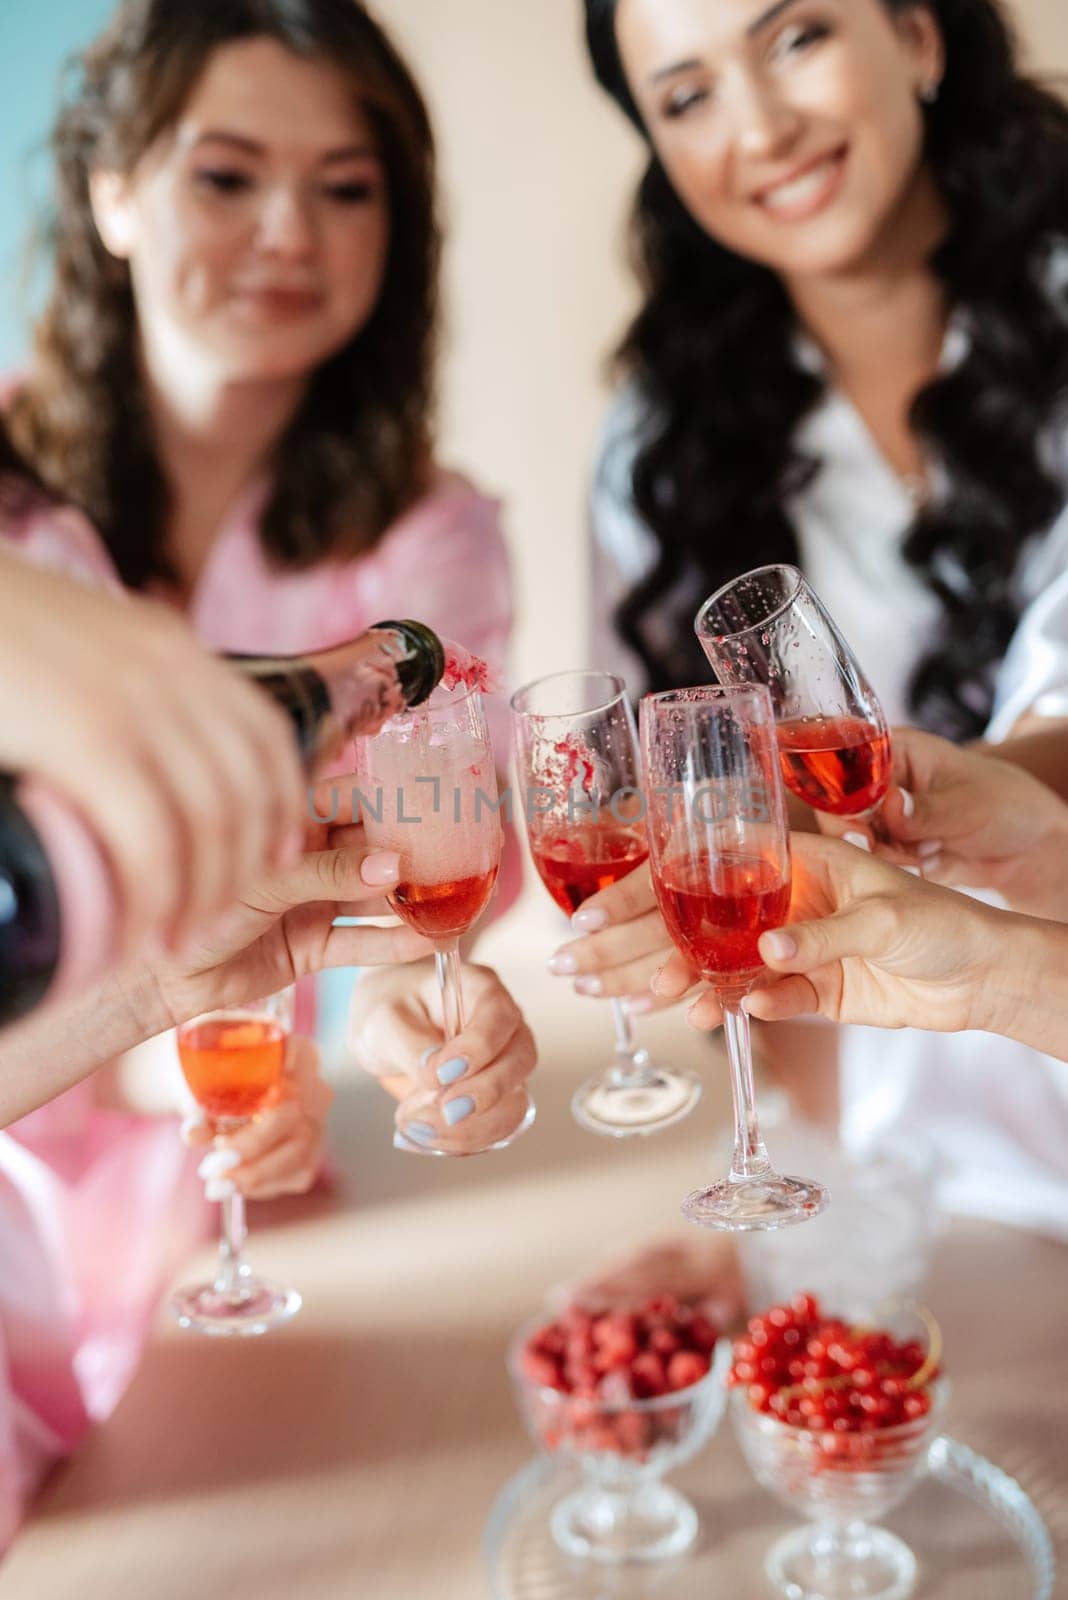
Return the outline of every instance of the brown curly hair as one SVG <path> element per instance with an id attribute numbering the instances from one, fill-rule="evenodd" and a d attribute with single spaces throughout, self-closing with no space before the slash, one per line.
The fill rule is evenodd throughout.
<path id="1" fill-rule="evenodd" d="M 390 207 L 390 249 L 379 300 L 365 327 L 314 373 L 301 407 L 273 452 L 273 491 L 262 526 L 263 549 L 280 566 L 299 567 L 365 553 L 425 488 L 431 456 L 441 234 L 436 209 L 434 138 L 422 94 L 389 39 L 356 0 L 124 0 L 108 28 L 73 65 L 77 70 L 52 134 L 56 173 L 53 288 L 36 336 L 33 371 L 11 405 L 8 421 L 15 444 L 52 492 L 81 508 L 98 528 L 125 583 L 136 590 L 171 575 L 165 547 L 169 492 L 156 451 L 137 358 L 136 314 L 128 265 L 110 255 L 99 238 L 90 205 L 89 174 L 99 167 L 129 173 L 158 136 L 175 122 L 214 49 L 238 39 L 268 36 L 303 57 L 327 61 L 350 75 L 380 141 Z"/>

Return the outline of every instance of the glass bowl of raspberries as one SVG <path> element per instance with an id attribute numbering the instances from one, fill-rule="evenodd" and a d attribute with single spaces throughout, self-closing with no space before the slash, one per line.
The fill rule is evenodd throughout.
<path id="1" fill-rule="evenodd" d="M 923 1308 L 901 1301 L 893 1318 L 924 1325 L 925 1338 L 897 1337 L 889 1328 L 852 1324 L 824 1313 L 814 1295 L 801 1294 L 750 1319 L 745 1333 L 734 1342 L 729 1382 L 733 1427 L 757 1482 L 812 1524 L 783 1536 L 769 1551 L 765 1571 L 787 1600 L 903 1600 L 914 1591 L 916 1559 L 902 1539 L 871 1525 L 901 1502 L 926 1472 L 929 1449 L 940 1428 L 949 1390 L 940 1368 L 941 1340 L 936 1323 Z"/>
<path id="2" fill-rule="evenodd" d="M 509 1367 L 526 1427 L 540 1448 L 581 1471 L 581 1486 L 559 1499 L 551 1515 L 551 1530 L 557 1545 L 567 1553 L 604 1562 L 652 1562 L 677 1555 L 692 1546 L 698 1531 L 698 1515 L 686 1497 L 661 1481 L 664 1474 L 693 1457 L 707 1444 L 724 1414 L 730 1346 L 703 1312 L 664 1294 L 633 1308 L 594 1313 L 573 1306 L 555 1320 L 530 1323 L 518 1333 L 509 1355 Z"/>

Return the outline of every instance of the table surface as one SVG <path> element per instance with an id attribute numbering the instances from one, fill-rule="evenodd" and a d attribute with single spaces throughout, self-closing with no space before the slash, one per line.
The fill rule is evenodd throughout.
<path id="1" fill-rule="evenodd" d="M 513 1150 L 460 1163 L 394 1153 L 386 1099 L 370 1084 L 345 1083 L 338 1094 L 332 1141 L 339 1173 L 332 1192 L 251 1208 L 250 1259 L 266 1275 L 301 1288 L 305 1309 L 291 1325 L 262 1340 L 215 1341 L 184 1334 L 161 1319 L 136 1378 L 115 1413 L 51 1479 L 0 1573 L 0 1599 L 201 1600 L 206 1593 L 234 1600 L 328 1600 L 365 1595 L 376 1600 L 471 1600 L 486 1593 L 479 1542 L 487 1514 L 505 1480 L 530 1457 L 502 1364 L 508 1339 L 550 1287 L 631 1240 L 688 1231 L 677 1214 L 682 1194 L 712 1173 L 712 1134 L 725 1115 L 725 1076 L 710 1046 L 669 1017 L 642 1023 L 660 1054 L 702 1066 L 709 1088 L 689 1123 L 651 1140 L 601 1141 L 571 1123 L 568 1099 L 578 1080 L 601 1064 L 610 1032 L 607 1012 L 539 974 L 540 952 L 516 943 L 511 979 L 539 1033 L 543 1063 L 535 1082 L 539 1121 Z M 1063 1381 L 1068 1249 L 987 1224 L 956 1223 L 938 1246 L 928 1297 L 944 1328 L 953 1381 L 951 1431 L 1022 1480 L 1061 1541 L 1068 1540 L 1068 1388 Z M 739 1572 L 732 1600 L 765 1595 L 759 1571 Z M 714 1439 L 708 1456 L 710 1495 L 717 1481 Z"/>

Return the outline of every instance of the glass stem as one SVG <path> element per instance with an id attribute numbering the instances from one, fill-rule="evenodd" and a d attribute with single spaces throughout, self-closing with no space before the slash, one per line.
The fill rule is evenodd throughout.
<path id="1" fill-rule="evenodd" d="M 773 1170 L 762 1139 L 755 1104 L 750 1024 L 749 1016 L 740 1010 L 739 997 L 720 997 L 724 1016 L 724 1029 L 731 1078 L 735 1126 L 734 1143 L 730 1181 L 740 1181 L 765 1175 Z"/>
<path id="2" fill-rule="evenodd" d="M 221 1229 L 218 1271 L 214 1286 L 217 1292 L 235 1300 L 242 1298 L 246 1291 L 245 1280 L 249 1273 L 243 1258 L 243 1249 L 246 1236 L 245 1203 L 243 1195 L 236 1192 L 220 1202 Z"/>
<path id="3" fill-rule="evenodd" d="M 443 1016 L 446 1041 L 450 1041 L 463 1031 L 465 1020 L 462 992 L 461 967 L 458 940 L 446 949 L 435 951 L 436 970 L 442 998 Z"/>
<path id="4" fill-rule="evenodd" d="M 822 1577 L 838 1574 L 859 1560 L 863 1561 L 869 1554 L 871 1545 L 870 1528 L 862 1521 L 854 1521 L 847 1524 L 822 1522 L 813 1529 L 810 1548 Z"/>
<path id="5" fill-rule="evenodd" d="M 612 997 L 611 1007 L 615 1036 L 615 1051 L 616 1061 L 612 1076 L 617 1083 L 633 1086 L 646 1085 L 654 1076 L 648 1051 L 638 1045 L 634 1032 L 632 1019 L 621 997 Z"/>

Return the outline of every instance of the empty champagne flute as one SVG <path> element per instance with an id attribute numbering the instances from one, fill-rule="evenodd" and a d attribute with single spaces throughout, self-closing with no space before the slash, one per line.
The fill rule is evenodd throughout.
<path id="1" fill-rule="evenodd" d="M 770 690 L 775 713 L 783 779 L 792 792 L 814 809 L 835 815 L 873 818 L 888 790 L 892 768 L 890 735 L 881 705 L 839 629 L 798 569 L 786 564 L 763 567 L 746 573 L 716 592 L 704 603 L 694 623 L 698 639 L 721 684 L 765 684 Z"/>
<path id="2" fill-rule="evenodd" d="M 438 687 L 424 704 L 392 718 L 377 735 L 357 740 L 357 767 L 360 779 L 360 814 L 372 849 L 397 851 L 401 858 L 399 881 L 386 897 L 394 913 L 434 944 L 446 1041 L 456 1038 L 465 1026 L 459 941 L 480 918 L 492 895 L 501 863 L 502 833 L 494 759 L 479 688 L 461 684 L 453 688 Z M 526 1104 L 522 1119 L 510 1135 L 469 1154 L 508 1147 L 533 1123 L 536 1109 L 525 1090 Z M 461 1153 L 430 1140 L 416 1144 L 399 1134 L 396 1141 L 414 1153 L 446 1156 Z M 448 1133 L 447 1114 L 430 1103 L 419 1115 L 435 1120 L 439 1140 Z"/>
<path id="3" fill-rule="evenodd" d="M 812 1218 L 827 1204 L 827 1191 L 813 1180 L 779 1175 L 766 1153 L 755 1107 L 749 1019 L 740 1004 L 763 968 L 757 942 L 764 932 L 782 925 L 789 912 L 791 883 L 790 847 L 770 696 L 766 687 L 686 689 L 645 697 L 639 710 L 653 882 L 660 909 L 674 944 L 714 989 L 722 1006 L 734 1105 L 734 1149 L 729 1176 L 689 1196 L 681 1208 L 688 1219 L 703 1226 L 740 1231 L 775 1228 Z"/>
<path id="4" fill-rule="evenodd" d="M 616 883 L 646 861 L 649 852 L 639 782 L 639 757 L 633 717 L 622 679 L 604 672 L 558 672 L 523 687 L 512 699 L 516 760 L 532 857 L 541 880 L 557 905 L 570 917 L 592 895 Z M 688 1070 L 658 1066 L 637 1043 L 623 1000 L 611 1001 L 616 1051 L 611 1066 L 582 1084 L 571 1101 L 574 1119 L 589 1131 L 612 1137 L 645 1135 L 667 1129 L 689 1114 L 700 1098 L 700 1081 Z"/>
<path id="5" fill-rule="evenodd" d="M 270 1104 L 282 1080 L 293 1017 L 293 991 L 289 988 L 250 1006 L 201 1014 L 177 1029 L 177 1048 L 183 1076 L 197 1104 L 216 1125 L 218 1146 L 225 1147 L 225 1136 L 244 1125 Z M 253 1336 L 262 1334 L 295 1315 L 302 1303 L 298 1291 L 279 1288 L 256 1277 L 243 1257 L 246 1228 L 244 1197 L 236 1191 L 220 1201 L 221 1231 L 218 1269 L 214 1281 L 183 1287 L 171 1298 L 170 1309 L 182 1327 L 213 1336 Z"/>

